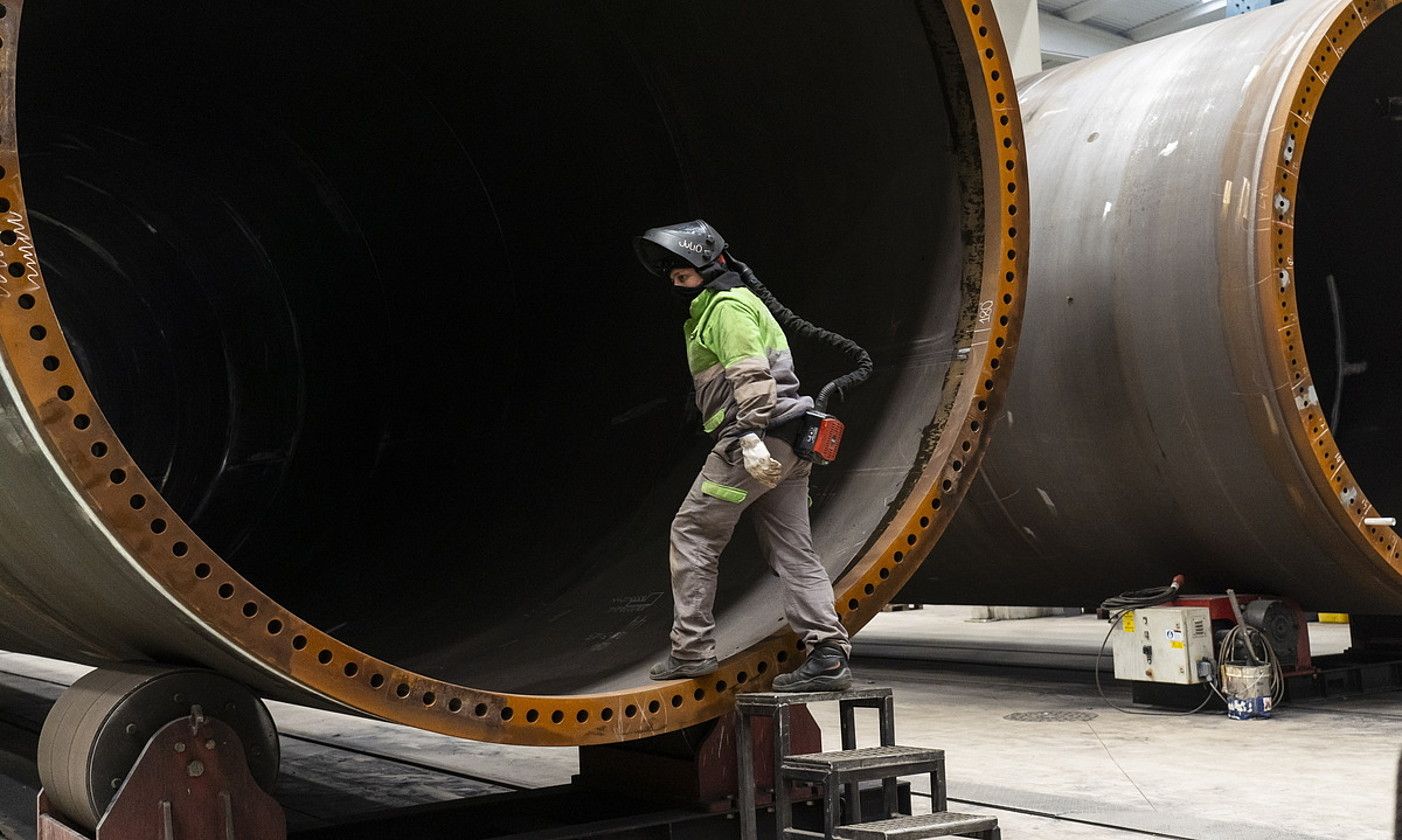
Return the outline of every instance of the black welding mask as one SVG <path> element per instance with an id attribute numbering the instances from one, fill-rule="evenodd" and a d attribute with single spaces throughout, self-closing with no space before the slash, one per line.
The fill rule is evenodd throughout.
<path id="1" fill-rule="evenodd" d="M 634 240 L 635 251 L 640 261 L 647 270 L 657 276 L 667 278 L 675 268 L 693 268 L 706 280 L 701 286 L 694 288 L 674 287 L 673 292 L 686 301 L 693 299 L 705 289 L 720 291 L 740 286 L 743 281 L 728 267 L 723 253 L 728 246 L 722 236 L 702 219 L 653 229 Z"/>
<path id="2" fill-rule="evenodd" d="M 705 270 L 713 265 L 727 247 L 724 239 L 703 220 L 693 221 L 652 229 L 634 240 L 635 251 L 640 261 L 648 271 L 659 277 L 667 277 L 672 269 L 680 267 L 694 268 L 705 277 Z"/>

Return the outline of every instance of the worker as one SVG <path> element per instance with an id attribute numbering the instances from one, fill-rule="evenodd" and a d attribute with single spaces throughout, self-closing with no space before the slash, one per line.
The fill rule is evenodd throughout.
<path id="1" fill-rule="evenodd" d="M 725 240 L 702 220 L 667 227 L 652 229 L 634 241 L 638 257 L 652 274 L 670 280 L 674 292 L 689 303 L 689 317 L 684 326 L 686 350 L 704 429 L 716 442 L 673 521 L 670 538 L 670 568 L 675 610 L 670 655 L 649 672 L 654 681 L 698 677 L 717 671 L 714 610 L 720 556 L 744 511 L 750 510 L 767 561 L 782 581 L 786 619 L 811 653 L 795 672 L 776 676 L 772 687 L 781 691 L 834 691 L 851 686 L 850 640 L 836 613 L 832 584 L 813 547 L 808 512 L 808 487 L 812 462 L 797 457 L 792 443 L 804 414 L 813 407 L 813 399 L 801 395 L 786 335 L 770 311 L 727 263 Z"/>

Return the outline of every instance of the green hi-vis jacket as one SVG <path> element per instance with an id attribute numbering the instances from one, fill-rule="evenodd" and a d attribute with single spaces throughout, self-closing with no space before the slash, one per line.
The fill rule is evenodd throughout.
<path id="1" fill-rule="evenodd" d="M 799 396 L 799 383 L 786 337 L 777 321 L 759 298 L 747 288 L 741 287 L 724 291 L 704 290 L 690 305 L 691 318 L 684 324 L 688 357 L 704 431 L 718 438 L 737 437 L 753 431 L 763 436 L 765 429 L 798 417 L 813 407 L 813 399 Z"/>

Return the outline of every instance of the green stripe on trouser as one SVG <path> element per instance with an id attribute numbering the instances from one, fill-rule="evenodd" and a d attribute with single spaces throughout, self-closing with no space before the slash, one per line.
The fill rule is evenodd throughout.
<path id="1" fill-rule="evenodd" d="M 726 411 L 723 407 L 710 417 L 703 425 L 703 432 L 709 434 L 715 431 L 725 421 Z"/>
<path id="2" fill-rule="evenodd" d="M 722 556 L 743 514 L 750 519 L 769 564 L 779 575 L 783 589 L 782 608 L 788 623 L 810 648 L 827 641 L 848 649 L 847 635 L 836 614 L 832 581 L 814 549 L 807 506 L 811 463 L 797 459 L 790 446 L 776 442 L 770 453 L 781 463 L 784 479 L 772 489 L 752 481 L 742 464 L 731 464 L 723 455 L 729 444 L 717 445 L 678 510 L 671 529 L 669 559 L 674 607 L 671 639 L 673 655 L 682 660 L 703 660 L 717 654 L 714 610 Z M 743 493 L 743 502 L 717 502 L 716 489 Z M 734 557 L 741 570 L 759 558 Z"/>
<path id="3" fill-rule="evenodd" d="M 748 495 L 747 491 L 709 481 L 702 481 L 701 492 L 706 495 L 725 501 L 737 504 L 743 503 Z"/>

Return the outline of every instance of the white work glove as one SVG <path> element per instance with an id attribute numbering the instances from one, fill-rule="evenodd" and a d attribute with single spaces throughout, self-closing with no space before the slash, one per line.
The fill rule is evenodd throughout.
<path id="1" fill-rule="evenodd" d="M 772 456 L 761 438 L 756 433 L 748 433 L 739 439 L 743 455 L 745 469 L 758 481 L 771 488 L 778 486 L 783 466 Z"/>

